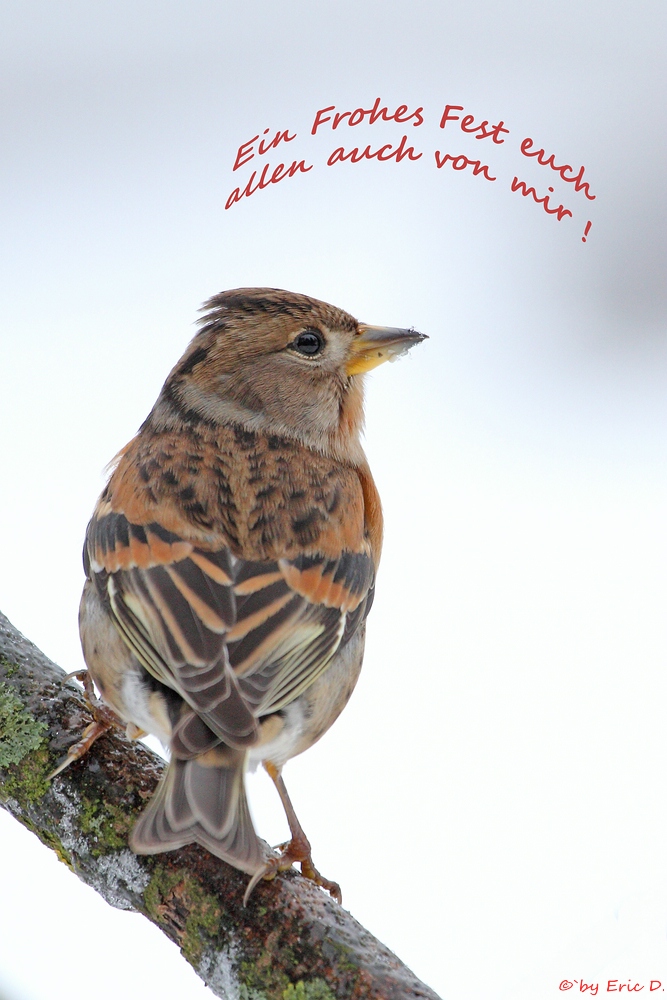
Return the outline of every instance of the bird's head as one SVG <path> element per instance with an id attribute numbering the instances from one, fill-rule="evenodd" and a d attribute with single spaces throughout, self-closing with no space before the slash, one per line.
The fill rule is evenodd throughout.
<path id="1" fill-rule="evenodd" d="M 168 377 L 154 413 L 156 417 L 170 405 L 216 423 L 240 425 L 249 430 L 291 437 L 321 451 L 347 460 L 361 454 L 358 437 L 363 421 L 363 374 L 387 360 L 392 360 L 426 337 L 412 330 L 367 326 L 342 310 L 307 296 L 278 289 L 262 288 L 242 288 L 223 292 L 204 303 L 200 330 Z"/>

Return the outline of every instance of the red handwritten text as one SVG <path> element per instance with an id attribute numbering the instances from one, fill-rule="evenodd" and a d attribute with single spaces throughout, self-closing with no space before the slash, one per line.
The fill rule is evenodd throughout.
<path id="1" fill-rule="evenodd" d="M 238 187 L 233 190 L 226 201 L 225 210 L 229 208 L 244 197 L 249 197 L 257 191 L 265 188 L 271 184 L 275 184 L 287 177 L 292 177 L 298 172 L 306 172 L 312 170 L 312 165 L 306 166 L 303 160 L 295 161 L 288 167 L 281 163 L 273 171 L 269 177 L 270 164 L 266 163 L 262 171 L 259 181 L 255 184 L 257 171 L 253 171 L 246 187 L 242 190 Z"/>
<path id="2" fill-rule="evenodd" d="M 572 217 L 572 212 L 565 208 L 562 204 L 553 209 L 549 207 L 549 194 L 542 198 L 538 198 L 535 188 L 527 186 L 525 182 L 521 181 L 515 176 L 511 184 L 511 189 L 514 193 L 519 189 L 524 197 L 531 195 L 537 204 L 542 204 L 545 211 L 549 214 L 556 214 L 559 222 L 566 215 Z M 549 191 L 553 193 L 554 189 L 549 186 Z"/>
<path id="3" fill-rule="evenodd" d="M 358 144 L 353 147 L 346 128 L 336 138 L 340 141 L 345 135 L 347 145 L 341 144 L 328 154 L 326 165 L 330 167 L 347 162 L 354 164 L 369 161 L 402 163 L 416 161 L 425 155 L 411 144 L 407 131 L 408 126 L 418 127 L 425 123 L 424 107 L 404 104 L 390 108 L 377 96 L 374 101 L 350 110 L 339 110 L 340 106 L 329 105 L 314 112 L 310 133 L 313 137 L 324 128 L 327 134 L 343 126 L 374 125 L 378 123 L 403 125 L 401 129 L 390 127 L 391 143 L 385 127 L 375 131 L 376 142 L 363 144 L 369 133 L 352 133 Z M 290 148 L 295 155 L 290 165 L 283 163 L 273 166 L 268 162 L 270 152 L 276 150 L 275 157 L 286 155 L 283 146 L 297 138 L 297 133 L 266 128 L 238 146 L 233 166 L 233 172 L 257 158 L 261 158 L 246 184 L 241 183 L 228 195 L 226 209 L 262 190 L 287 178 L 311 171 L 314 165 L 296 157 L 297 147 Z M 451 140 L 453 129 L 477 140 L 492 139 L 492 144 L 514 146 L 505 142 L 510 132 L 503 119 L 494 124 L 471 113 L 462 105 L 445 104 L 439 122 L 439 129 L 448 129 Z M 557 164 L 555 154 L 547 155 L 544 148 L 536 149 L 533 138 L 527 137 L 520 142 L 521 154 L 556 173 L 562 181 L 573 185 L 575 193 L 583 192 L 587 200 L 596 200 L 596 195 L 591 193 L 583 164 L 577 171 L 567 163 Z M 449 145 L 469 146 L 469 153 L 451 154 L 429 146 L 433 150 L 437 171 L 447 167 L 454 171 L 482 177 L 491 183 L 497 181 L 500 175 L 491 175 L 491 169 L 500 169 L 500 163 L 492 167 L 471 153 L 468 139 L 460 138 Z M 550 186 L 542 197 L 529 182 L 514 176 L 511 180 L 511 191 L 534 203 L 560 222 L 567 217 L 573 218 L 573 211 L 556 202 L 555 187 Z M 636 992 L 645 987 L 611 980 L 607 992 Z M 581 981 L 579 991 L 594 995 L 598 987 Z M 593 222 L 588 220 L 581 236 L 582 242 L 587 243 Z M 562 980 L 559 990 L 571 989 L 577 981 Z M 491 146 L 474 148 L 487 150 L 486 158 L 492 159 Z"/>
<path id="4" fill-rule="evenodd" d="M 253 158 L 255 154 L 253 145 L 260 135 L 256 135 L 252 139 L 241 145 L 238 149 L 233 169 L 234 171 Z M 259 143 L 258 150 L 259 155 L 263 155 L 271 149 L 277 147 L 281 141 L 289 142 L 296 138 L 296 133 L 290 137 L 288 129 L 282 132 L 278 131 L 273 139 L 267 143 L 262 139 Z M 270 130 L 268 128 L 264 130 L 264 135 L 268 134 Z"/>
<path id="5" fill-rule="evenodd" d="M 503 127 L 505 122 L 501 120 L 497 125 L 492 126 L 487 130 L 489 124 L 488 120 L 482 121 L 479 125 L 475 125 L 473 115 L 465 115 L 461 121 L 460 129 L 467 133 L 480 133 L 475 135 L 475 139 L 483 139 L 488 137 L 492 137 L 493 142 L 497 144 L 504 144 L 504 139 L 500 137 L 502 133 L 509 134 L 509 130 Z M 464 110 L 463 106 L 446 105 L 440 121 L 440 128 L 445 128 L 448 122 L 460 120 L 460 116 L 451 114 L 452 111 Z"/>
<path id="6" fill-rule="evenodd" d="M 482 165 L 480 160 L 472 160 L 463 155 L 454 157 L 449 154 L 441 154 L 436 149 L 435 157 L 437 168 L 440 169 L 445 165 L 447 161 L 452 161 L 452 168 L 455 170 L 463 170 L 469 166 L 473 166 L 473 174 L 476 175 L 480 173 L 489 181 L 494 181 L 498 178 L 488 176 L 489 165 Z"/>
<path id="7" fill-rule="evenodd" d="M 316 134 L 319 127 L 324 124 L 333 120 L 331 128 L 335 130 L 346 118 L 348 126 L 355 126 L 361 124 L 368 117 L 368 124 L 373 124 L 379 119 L 386 121 L 394 121 L 398 123 L 405 123 L 414 118 L 413 127 L 421 125 L 424 119 L 422 115 L 423 107 L 420 107 L 408 115 L 408 106 L 404 105 L 399 106 L 391 115 L 386 107 L 380 108 L 380 100 L 379 96 L 371 109 L 358 108 L 351 112 L 336 113 L 333 117 L 327 113 L 335 110 L 335 105 L 317 111 L 311 131 L 312 136 Z"/>
<path id="8" fill-rule="evenodd" d="M 349 159 L 353 164 L 365 159 L 371 159 L 376 158 L 380 161 L 387 161 L 391 159 L 401 162 L 406 156 L 411 160 L 421 159 L 422 153 L 415 153 L 414 147 L 410 146 L 406 148 L 407 137 L 405 134 L 395 150 L 391 144 L 386 144 L 373 153 L 369 144 L 361 153 L 357 147 L 346 153 L 344 147 L 338 147 L 332 152 L 327 161 L 327 165 L 330 166 Z"/>
<path id="9" fill-rule="evenodd" d="M 572 979 L 574 980 L 563 979 L 560 983 L 558 987 L 560 991 L 568 991 L 578 984 L 579 988 L 578 992 L 582 993 L 590 991 L 589 996 L 597 996 L 600 983 L 598 982 L 588 984 L 583 980 Z M 636 981 L 628 980 L 627 984 L 616 979 L 607 980 L 606 988 L 606 992 L 636 992 L 641 991 L 646 987 L 646 983 L 642 984 Z M 649 988 L 650 992 L 660 990 L 664 992 L 661 981 L 657 980 L 651 980 Z"/>
<path id="10" fill-rule="evenodd" d="M 555 171 L 558 172 L 563 180 L 569 183 L 574 183 L 576 192 L 583 190 L 586 197 L 590 200 L 595 200 L 596 196 L 590 194 L 590 190 L 588 182 L 583 182 L 582 180 L 585 168 L 582 164 L 577 176 L 566 176 L 564 171 L 572 171 L 572 168 L 568 163 L 561 166 L 556 166 L 554 160 L 554 153 L 547 159 L 542 159 L 545 154 L 544 149 L 540 149 L 533 152 L 529 152 L 533 145 L 533 140 L 528 137 L 521 144 L 521 152 L 528 157 L 537 157 L 537 161 L 540 165 L 549 166 Z"/>
<path id="11" fill-rule="evenodd" d="M 627 985 L 619 980 L 607 980 L 607 992 L 620 992 L 624 990 L 631 992 L 643 990 L 645 988 L 645 984 L 640 984 L 636 981 L 633 985 L 631 980 L 628 981 Z M 663 985 L 659 980 L 651 980 L 650 985 L 650 992 L 654 991 L 658 989 Z"/>

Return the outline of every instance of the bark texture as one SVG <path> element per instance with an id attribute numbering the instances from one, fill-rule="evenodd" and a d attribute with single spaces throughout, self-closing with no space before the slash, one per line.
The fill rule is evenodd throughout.
<path id="1" fill-rule="evenodd" d="M 230 1000 L 372 1000 L 438 1000 L 436 994 L 421 982 L 392 953 L 322 891 L 293 871 L 258 885 L 246 909 L 241 905 L 247 877 L 195 845 L 157 856 L 137 857 L 127 847 L 127 834 L 158 781 L 164 763 L 156 754 L 116 733 L 103 735 L 88 755 L 48 783 L 46 777 L 92 719 L 78 685 L 63 682 L 64 673 L 0 615 L 0 804 L 58 854 L 60 860 L 115 907 L 141 912 L 179 946 L 182 953 L 216 996 Z"/>

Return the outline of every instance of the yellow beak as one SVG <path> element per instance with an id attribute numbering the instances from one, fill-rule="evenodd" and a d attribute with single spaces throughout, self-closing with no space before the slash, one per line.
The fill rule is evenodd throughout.
<path id="1" fill-rule="evenodd" d="M 421 343 L 427 336 L 410 329 L 391 328 L 359 324 L 359 332 L 354 338 L 350 346 L 350 355 L 346 367 L 347 376 L 361 374 L 369 371 L 386 361 L 394 361 L 416 344 Z"/>

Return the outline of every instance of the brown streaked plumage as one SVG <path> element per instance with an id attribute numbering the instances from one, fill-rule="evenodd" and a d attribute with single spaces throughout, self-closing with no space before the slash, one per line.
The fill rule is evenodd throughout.
<path id="1" fill-rule="evenodd" d="M 281 777 L 283 763 L 317 741 L 342 711 L 356 683 L 362 660 L 366 618 L 371 605 L 383 537 L 380 501 L 358 438 L 363 417 L 363 373 L 424 339 L 413 331 L 363 326 L 340 309 L 305 296 L 274 289 L 240 289 L 220 294 L 206 303 L 201 329 L 167 379 L 156 404 L 135 438 L 123 449 L 89 525 L 83 554 L 87 577 L 81 604 L 80 627 L 85 660 L 105 703 L 136 735 L 151 731 L 171 748 L 171 760 L 160 786 L 132 832 L 131 845 L 140 854 L 168 850 L 195 841 L 251 876 L 246 898 L 256 881 L 300 860 L 303 872 L 340 898 L 340 889 L 317 873 Z M 266 858 L 251 821 L 244 791 L 244 769 L 261 761 L 274 780 L 286 810 L 293 839 L 281 854 Z M 108 724 L 108 712 L 63 764 L 75 759 Z"/>

